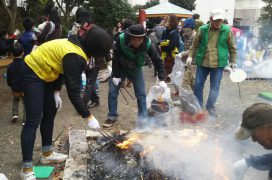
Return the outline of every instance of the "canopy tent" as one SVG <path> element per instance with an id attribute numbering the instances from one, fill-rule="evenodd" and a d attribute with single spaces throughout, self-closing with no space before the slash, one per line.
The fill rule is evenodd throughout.
<path id="1" fill-rule="evenodd" d="M 165 2 L 149 8 L 145 9 L 146 17 L 146 18 L 155 17 L 162 17 L 170 14 L 174 14 L 178 17 L 183 18 L 192 17 L 193 13 L 193 12 L 178 6 L 168 2 Z"/>
<path id="2" fill-rule="evenodd" d="M 235 37 L 238 36 L 242 35 L 243 31 L 243 30 L 233 27 L 231 27 L 231 29 Z"/>

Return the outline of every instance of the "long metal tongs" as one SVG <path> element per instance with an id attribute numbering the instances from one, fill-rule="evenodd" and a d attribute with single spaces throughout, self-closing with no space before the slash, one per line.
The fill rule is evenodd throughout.
<path id="1" fill-rule="evenodd" d="M 114 141 L 118 143 L 121 143 L 117 140 L 115 139 L 117 138 L 115 138 L 109 134 L 100 130 L 97 130 L 101 135 L 109 141 L 109 142 Z"/>
<path id="2" fill-rule="evenodd" d="M 124 89 L 130 97 L 134 100 L 135 99 L 125 87 L 121 87 L 121 88 L 125 88 Z"/>

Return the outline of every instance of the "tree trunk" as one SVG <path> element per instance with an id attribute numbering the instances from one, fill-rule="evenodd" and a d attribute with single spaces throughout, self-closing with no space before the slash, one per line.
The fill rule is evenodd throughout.
<path id="1" fill-rule="evenodd" d="M 9 6 L 8 7 L 5 1 L 6 0 L 1 0 L 0 2 L 1 4 L 4 8 L 4 10 L 5 10 L 8 17 L 9 21 L 7 24 L 7 29 L 8 33 L 13 33 L 15 31 L 15 27 L 17 14 L 17 1 L 15 0 L 10 0 Z"/>

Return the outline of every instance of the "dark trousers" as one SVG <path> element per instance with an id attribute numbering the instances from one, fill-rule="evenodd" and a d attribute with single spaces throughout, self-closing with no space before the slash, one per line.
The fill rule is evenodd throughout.
<path id="1" fill-rule="evenodd" d="M 19 96 L 21 97 L 15 96 L 13 97 L 12 112 L 12 118 L 13 116 L 17 116 L 19 115 L 18 111 L 19 113 L 19 104 L 20 100 L 22 101 L 23 105 L 24 106 L 24 100 L 24 96 Z M 24 122 L 26 117 L 25 114 L 25 106 L 24 108 L 23 106 L 23 122 Z"/>
<path id="2" fill-rule="evenodd" d="M 131 74 L 131 79 L 134 89 L 136 99 L 137 97 L 138 111 L 138 118 L 141 119 L 146 117 L 147 115 L 146 99 L 145 86 L 144 75 L 142 69 L 139 69 Z M 119 91 L 121 87 L 121 85 L 124 80 L 126 76 L 126 74 L 122 73 L 121 76 L 122 82 L 117 86 L 113 84 L 112 77 L 111 78 L 109 82 L 108 104 L 109 111 L 108 116 L 108 118 L 112 120 L 116 120 L 118 116 L 117 110 L 118 100 Z"/>
<path id="3" fill-rule="evenodd" d="M 40 130 L 42 141 L 42 146 L 52 146 L 52 140 L 54 121 L 55 116 L 57 110 L 55 106 L 54 95 L 54 89 L 52 83 L 46 83 L 39 78 L 28 66 L 24 63 L 21 68 L 20 73 L 22 77 L 23 89 L 25 99 L 26 119 L 25 125 L 23 127 L 21 135 L 21 144 L 23 159 L 24 162 L 31 162 L 32 160 L 33 151 L 36 135 L 36 130 L 40 124 Z"/>
<path id="4" fill-rule="evenodd" d="M 99 100 L 99 99 L 98 95 L 96 91 L 97 85 L 96 87 L 96 82 L 99 71 L 99 67 L 97 67 L 95 68 L 90 70 L 86 72 L 86 75 L 87 83 L 84 91 L 83 98 L 84 103 L 87 105 L 90 100 L 93 102 L 95 102 Z"/>

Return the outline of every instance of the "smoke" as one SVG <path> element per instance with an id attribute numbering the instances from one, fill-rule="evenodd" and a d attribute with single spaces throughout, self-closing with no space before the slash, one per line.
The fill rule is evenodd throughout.
<path id="1" fill-rule="evenodd" d="M 225 138 L 220 137 L 204 128 L 198 129 L 190 128 L 186 128 L 181 130 L 156 130 L 149 134 L 145 134 L 138 142 L 148 151 L 145 157 L 150 166 L 152 166 L 157 169 L 174 178 L 179 179 L 193 180 L 198 179 L 206 180 L 217 179 L 231 179 L 233 162 L 237 160 L 239 157 L 235 142 L 226 140 Z"/>
<path id="2" fill-rule="evenodd" d="M 267 60 L 265 61 L 264 61 L 258 64 L 254 67 L 252 71 L 252 75 L 251 76 L 258 78 L 268 78 L 268 79 L 272 78 L 272 70 L 271 72 L 272 66 L 272 60 Z"/>

